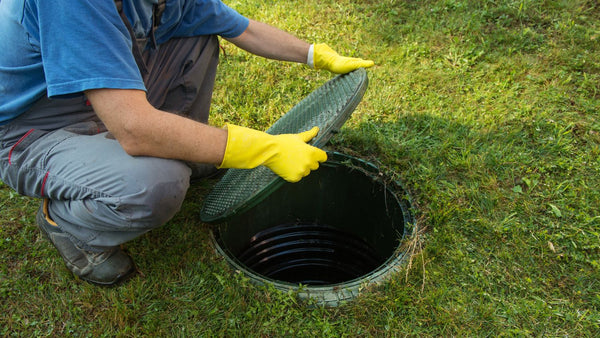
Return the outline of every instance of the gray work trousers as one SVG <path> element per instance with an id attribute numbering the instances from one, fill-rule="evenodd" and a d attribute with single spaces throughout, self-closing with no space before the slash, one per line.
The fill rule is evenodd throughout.
<path id="1" fill-rule="evenodd" d="M 70 235 L 76 244 L 91 251 L 121 244 L 166 223 L 180 208 L 189 185 L 191 168 L 181 161 L 149 157 L 128 155 L 109 133 L 83 95 L 72 98 L 42 98 L 28 111 L 6 125 L 0 127 L 0 179 L 20 194 L 50 199 L 49 210 L 51 216 L 63 231 Z M 143 55 L 148 73 L 143 75 L 147 90 L 147 96 L 150 103 L 163 110 L 183 115 L 198 121 L 207 122 L 218 60 L 219 49 L 217 36 L 201 36 L 192 38 L 174 39 L 154 49 L 145 50 Z"/>

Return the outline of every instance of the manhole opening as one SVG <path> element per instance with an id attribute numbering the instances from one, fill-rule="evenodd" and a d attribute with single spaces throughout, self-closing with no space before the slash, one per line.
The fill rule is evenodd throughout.
<path id="1" fill-rule="evenodd" d="M 412 219 L 408 198 L 400 185 L 384 179 L 373 165 L 346 155 L 335 153 L 319 169 L 298 183 L 286 183 L 247 211 L 216 227 L 213 232 L 217 247 L 236 268 L 263 282 L 281 284 L 288 288 L 292 285 L 333 286 L 337 289 L 366 280 L 372 282 L 381 279 L 402 261 L 404 254 L 400 249 L 401 241 L 412 232 Z"/>
<path id="2" fill-rule="evenodd" d="M 329 160 L 316 171 L 297 183 L 286 183 L 272 192 L 260 197 L 253 207 L 233 216 L 225 222 L 213 228 L 212 235 L 216 250 L 236 269 L 258 284 L 270 284 L 282 291 L 295 290 L 300 298 L 311 298 L 326 306 L 336 306 L 357 296 L 365 285 L 383 282 L 394 272 L 398 271 L 409 255 L 402 243 L 415 231 L 409 198 L 399 182 L 387 180 L 373 164 L 339 153 L 329 153 Z"/>

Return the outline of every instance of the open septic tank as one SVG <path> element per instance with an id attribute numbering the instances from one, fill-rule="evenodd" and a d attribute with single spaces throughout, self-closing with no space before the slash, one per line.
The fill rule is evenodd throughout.
<path id="1" fill-rule="evenodd" d="M 400 268 L 408 253 L 403 250 L 402 242 L 412 234 L 414 224 L 409 198 L 399 182 L 388 179 L 375 165 L 357 158 L 336 152 L 329 152 L 327 162 L 321 164 L 320 168 L 297 183 L 288 183 L 264 166 L 249 170 L 229 169 L 206 198 L 201 213 L 201 220 L 214 224 L 212 236 L 216 249 L 232 266 L 257 283 L 269 283 L 281 291 L 293 290 L 302 298 L 310 298 L 323 305 L 336 306 L 357 296 L 365 286 L 383 281 L 392 273 Z M 267 132 L 271 134 L 298 133 L 319 125 L 320 132 L 310 143 L 321 148 L 339 130 L 363 97 L 368 83 L 366 70 L 359 69 L 348 74 L 337 76 L 313 92 L 275 123 Z"/>

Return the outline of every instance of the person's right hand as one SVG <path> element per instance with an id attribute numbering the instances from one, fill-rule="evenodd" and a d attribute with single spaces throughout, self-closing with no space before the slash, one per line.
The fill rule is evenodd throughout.
<path id="1" fill-rule="evenodd" d="M 227 168 L 250 169 L 261 165 L 265 165 L 282 178 L 290 182 L 296 182 L 309 174 L 311 170 L 315 170 L 319 167 L 319 163 L 327 160 L 327 153 L 306 143 L 318 134 L 319 128 L 315 127 L 310 130 L 297 134 L 291 134 L 271 135 L 260 131 L 231 124 L 227 124 L 228 138 L 223 161 L 218 168 Z"/>

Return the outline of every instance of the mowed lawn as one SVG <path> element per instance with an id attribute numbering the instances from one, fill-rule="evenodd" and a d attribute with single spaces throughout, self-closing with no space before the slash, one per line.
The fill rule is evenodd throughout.
<path id="1" fill-rule="evenodd" d="M 72 277 L 52 245 L 42 238 L 34 222 L 40 200 L 16 195 L 8 186 L 0 184 L 0 336 L 236 336 L 550 336 L 600 336 L 600 5 L 597 1 L 469 0 L 327 0 L 323 1 L 225 0 L 244 15 L 277 26 L 311 42 L 326 42 L 342 54 L 373 59 L 377 65 L 368 70 L 369 88 L 358 108 L 326 148 L 371 161 L 385 174 L 404 183 L 413 200 L 419 233 L 411 263 L 384 283 L 364 289 L 359 298 L 338 307 L 326 308 L 300 301 L 292 294 L 252 284 L 243 274 L 233 272 L 213 248 L 209 236 L 210 226 L 198 220 L 203 199 L 217 181 L 194 182 L 181 212 L 166 225 L 127 244 L 140 272 L 121 287 L 107 288 L 93 286 Z M 265 130 L 305 96 L 334 76 L 296 64 L 275 62 L 252 56 L 222 40 L 223 50 L 212 106 L 211 124 L 218 126 L 230 122 Z"/>

